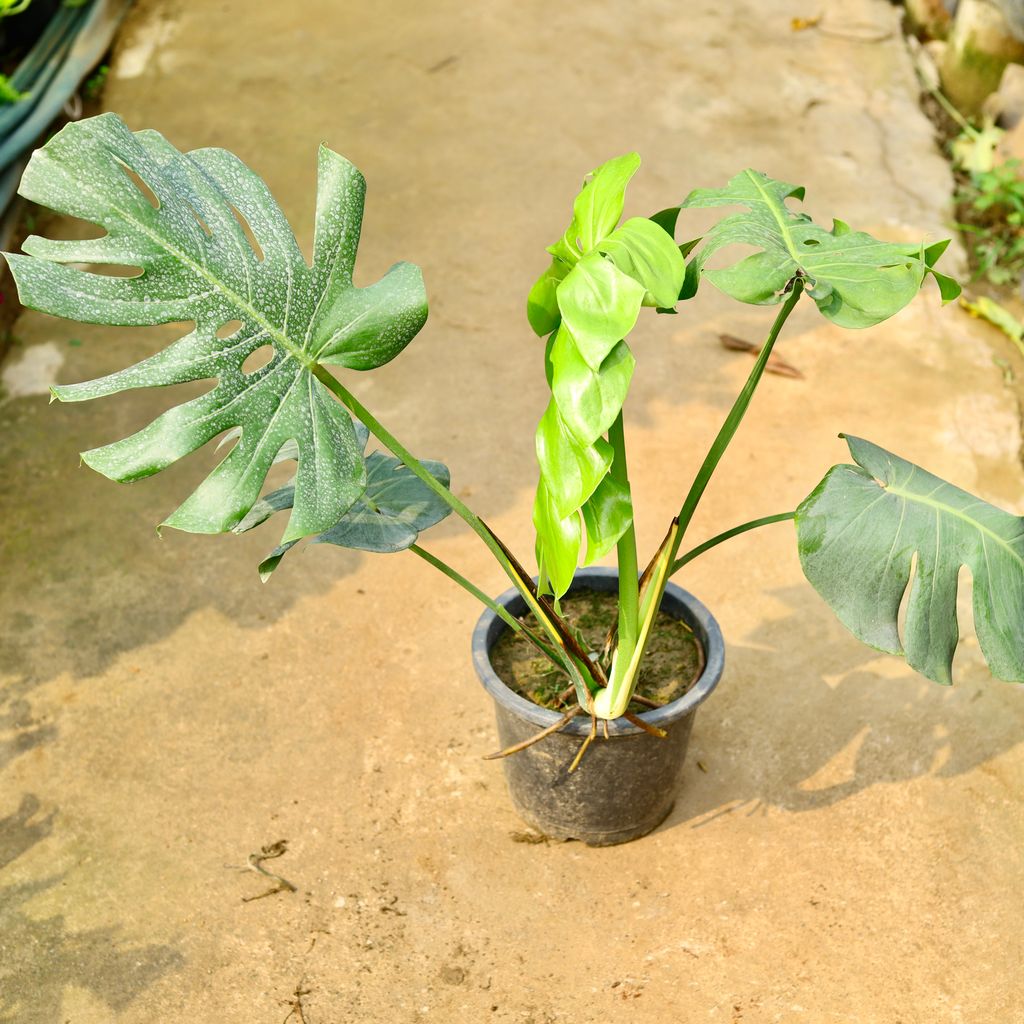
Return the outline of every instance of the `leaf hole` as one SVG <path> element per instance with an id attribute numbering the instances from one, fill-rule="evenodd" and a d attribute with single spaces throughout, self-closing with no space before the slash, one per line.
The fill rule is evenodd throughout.
<path id="1" fill-rule="evenodd" d="M 118 161 L 122 170 L 131 183 L 135 186 L 154 210 L 159 210 L 161 205 L 158 197 L 142 178 L 141 176 L 125 163 Z"/>
<path id="2" fill-rule="evenodd" d="M 116 264 L 90 264 L 77 265 L 87 269 L 89 273 L 101 276 L 120 278 L 137 278 L 143 276 L 144 272 L 143 268 L 137 266 Z"/>
<path id="3" fill-rule="evenodd" d="M 254 234 L 249 223 L 242 213 L 235 206 L 230 206 L 231 211 L 241 227 L 246 238 L 258 261 L 262 262 L 265 258 L 264 252 L 261 247 Z"/>
<path id="4" fill-rule="evenodd" d="M 224 340 L 235 334 L 244 326 L 242 320 L 234 319 L 226 322 L 219 327 L 215 333 L 217 338 Z"/>
<path id="5" fill-rule="evenodd" d="M 208 237 L 212 237 L 212 232 L 208 225 L 199 213 L 190 203 L 186 203 L 185 205 L 196 221 L 202 230 Z"/>
<path id="6" fill-rule="evenodd" d="M 261 346 L 251 353 L 244 361 L 241 367 L 242 374 L 251 374 L 267 366 L 272 362 L 274 355 L 274 351 L 273 346 L 266 344 Z"/>

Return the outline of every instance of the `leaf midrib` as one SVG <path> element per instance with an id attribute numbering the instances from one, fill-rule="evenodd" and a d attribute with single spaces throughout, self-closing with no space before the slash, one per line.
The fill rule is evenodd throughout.
<path id="1" fill-rule="evenodd" d="M 793 245 L 790 233 L 785 222 L 771 196 L 764 188 L 761 182 L 753 171 L 747 169 L 745 173 L 761 196 L 763 201 L 770 211 L 778 226 L 791 257 L 798 267 L 802 267 L 802 260 Z"/>
<path id="2" fill-rule="evenodd" d="M 310 373 L 318 364 L 315 359 L 307 359 L 304 351 L 298 347 L 277 327 L 263 316 L 227 284 L 213 274 L 209 273 L 203 264 L 197 262 L 162 236 L 154 232 L 144 223 L 119 206 L 109 203 L 110 208 L 126 222 L 134 226 L 167 252 L 176 257 L 232 301 L 240 310 L 248 313 L 270 336 L 278 341 L 290 356 L 294 356 Z M 103 197 L 98 195 L 95 190 L 90 189 L 91 195 L 105 202 L 109 202 Z"/>
<path id="3" fill-rule="evenodd" d="M 1005 549 L 1010 556 L 1014 559 L 1024 568 L 1024 557 L 1020 554 L 1002 537 L 981 523 L 949 505 L 922 495 L 907 491 L 896 485 L 884 484 L 880 483 L 881 487 L 889 493 L 908 501 L 929 507 L 939 513 L 943 513 L 954 517 L 970 525 L 985 537 L 989 537 L 996 543 Z"/>

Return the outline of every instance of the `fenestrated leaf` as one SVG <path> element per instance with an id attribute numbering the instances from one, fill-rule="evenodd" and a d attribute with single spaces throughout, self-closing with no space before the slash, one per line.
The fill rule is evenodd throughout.
<path id="1" fill-rule="evenodd" d="M 597 244 L 596 248 L 609 257 L 619 270 L 631 277 L 645 288 L 644 305 L 670 307 L 676 303 L 683 283 L 686 267 L 685 261 L 671 234 L 651 219 L 638 217 L 630 219 Z"/>
<path id="2" fill-rule="evenodd" d="M 365 491 L 332 528 L 313 538 L 312 543 L 329 543 L 337 546 L 379 553 L 391 553 L 405 550 L 416 541 L 420 533 L 444 519 L 451 511 L 450 507 L 397 459 L 380 452 L 373 452 L 366 459 L 367 481 Z M 291 508 L 294 498 L 294 484 L 288 484 L 258 501 L 233 531 L 241 534 L 260 525 L 277 512 Z M 261 577 L 267 579 L 296 541 L 291 541 L 277 547 L 260 565 Z M 423 461 L 424 468 L 447 488 L 450 483 L 450 475 L 446 466 L 439 462 Z"/>
<path id="3" fill-rule="evenodd" d="M 800 556 L 805 574 L 843 622 L 859 639 L 884 652 L 905 653 L 909 665 L 936 682 L 951 684 L 951 662 L 959 637 L 956 604 L 959 569 L 966 565 L 972 574 L 974 623 L 980 646 L 993 674 L 1009 681 L 1024 681 L 1024 518 L 1002 511 L 869 442 L 847 436 L 851 453 L 858 465 L 836 465 L 798 509 L 796 518 Z M 902 643 L 897 622 L 900 604 L 913 572 Z"/>
<path id="4" fill-rule="evenodd" d="M 808 278 L 807 291 L 826 317 L 842 327 L 857 328 L 872 326 L 901 310 L 916 294 L 935 257 L 928 259 L 924 247 L 880 241 L 865 233 L 852 231 L 838 220 L 830 231 L 816 225 L 805 214 L 795 213 L 786 206 L 787 198 L 803 199 L 804 189 L 748 169 L 731 179 L 726 188 L 695 190 L 684 201 L 683 207 L 696 208 L 742 205 L 748 210 L 722 219 L 705 236 L 705 245 L 689 263 L 684 294 L 693 293 L 700 272 L 724 292 L 744 302 L 769 305 L 780 301 L 785 287 L 799 270 Z M 702 270 L 709 257 L 731 243 L 757 247 L 759 251 L 724 269 Z M 948 277 L 939 281 L 943 300 L 948 302 L 957 286 Z"/>
<path id="5" fill-rule="evenodd" d="M 592 368 L 597 370 L 616 344 L 630 332 L 635 324 L 645 295 L 645 288 L 595 251 L 581 259 L 558 287 L 557 299 L 563 322 L 569 327 L 581 355 Z"/>
<path id="6" fill-rule="evenodd" d="M 357 290 L 352 282 L 366 184 L 357 169 L 337 154 L 321 147 L 313 265 L 306 264 L 287 223 L 263 182 L 233 154 L 212 148 L 181 154 L 155 131 L 132 133 L 116 115 L 106 114 L 68 125 L 34 155 L 22 179 L 21 194 L 42 205 L 104 227 L 103 238 L 60 242 L 32 236 L 24 245 L 26 256 L 7 255 L 23 304 L 52 314 L 93 323 L 134 326 L 193 320 L 196 329 L 151 358 L 93 382 L 54 388 L 57 399 L 83 401 L 128 389 L 216 378 L 217 384 L 204 395 L 169 410 L 133 436 L 83 454 L 84 461 L 112 479 L 128 482 L 160 471 L 224 431 L 240 427 L 242 435 L 224 460 L 164 524 L 194 532 L 215 533 L 234 527 L 257 500 L 269 468 L 284 445 L 294 440 L 299 458 L 294 505 L 284 541 L 329 529 L 361 494 L 366 480 L 361 450 L 348 414 L 309 371 L 319 362 L 366 370 L 390 360 L 409 342 L 426 320 L 426 303 L 420 271 L 410 264 L 397 264 L 377 283 Z M 104 276 L 63 265 L 81 263 L 133 265 L 143 272 L 134 278 Z M 247 356 L 270 345 L 272 360 L 249 374 L 241 370 Z M 157 209 L 125 170 L 135 173 L 157 198 Z M 249 226 L 261 252 L 253 250 L 235 210 Z M 226 338 L 217 332 L 234 320 L 242 325 Z"/>

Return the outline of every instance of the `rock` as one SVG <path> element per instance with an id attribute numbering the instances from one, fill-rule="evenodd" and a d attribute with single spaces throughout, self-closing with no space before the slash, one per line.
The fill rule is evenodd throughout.
<path id="1" fill-rule="evenodd" d="M 1003 73 L 998 89 L 987 98 L 982 107 L 982 116 L 989 118 L 1003 128 L 1010 129 L 1016 126 L 1024 117 L 1024 65 L 1016 64 L 1008 64 Z"/>
<path id="2" fill-rule="evenodd" d="M 958 7 L 941 68 L 943 91 L 958 109 L 967 116 L 977 116 L 986 98 L 998 89 L 1004 70 L 1009 62 L 1024 61 L 1024 43 L 1013 34 L 1018 18 L 1007 19 L 1000 7 L 990 0 L 962 0 Z"/>
<path id="3" fill-rule="evenodd" d="M 913 32 L 925 38 L 936 39 L 944 39 L 948 32 L 951 21 L 951 12 L 944 0 L 905 0 L 905 7 L 908 17 L 909 25 Z"/>
<path id="4" fill-rule="evenodd" d="M 1001 137 L 997 150 L 997 156 L 1002 161 L 1014 159 L 1024 163 L 1024 120 L 1021 120 Z"/>

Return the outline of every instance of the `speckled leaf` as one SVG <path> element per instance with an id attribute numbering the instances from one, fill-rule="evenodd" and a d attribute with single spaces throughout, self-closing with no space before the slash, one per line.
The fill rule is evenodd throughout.
<path id="1" fill-rule="evenodd" d="M 397 459 L 380 452 L 373 452 L 366 459 L 367 480 L 365 491 L 333 527 L 313 539 L 312 543 L 329 543 L 337 546 L 379 553 L 391 553 L 404 550 L 417 541 L 419 533 L 443 520 L 452 509 Z M 295 488 L 293 482 L 260 499 L 233 531 L 239 533 L 246 532 L 263 523 L 274 514 L 292 507 Z M 260 574 L 266 580 L 296 541 L 290 541 L 277 547 L 260 565 Z M 446 466 L 439 462 L 423 461 L 423 467 L 447 488 L 450 483 L 450 474 Z"/>
<path id="2" fill-rule="evenodd" d="M 1006 680 L 1024 682 L 1024 519 L 996 508 L 867 441 L 848 436 L 850 451 L 858 465 L 836 465 L 798 509 L 796 521 L 800 556 L 805 574 L 847 627 L 860 639 L 881 651 L 905 655 L 909 664 L 928 678 L 946 684 L 952 683 L 951 662 L 959 637 L 956 602 L 960 567 L 968 566 L 973 580 L 973 617 L 980 646 L 993 674 Z M 900 605 L 913 573 L 901 643 L 898 626 Z"/>
<path id="3" fill-rule="evenodd" d="M 60 241 L 31 236 L 24 244 L 25 255 L 7 255 L 23 304 L 51 314 L 92 323 L 135 326 L 193 320 L 194 330 L 147 360 L 98 380 L 53 389 L 60 401 L 81 401 L 135 388 L 216 378 L 217 384 L 204 395 L 173 408 L 131 437 L 82 454 L 88 464 L 113 480 L 128 481 L 155 474 L 229 429 L 242 428 L 230 453 L 164 524 L 188 531 L 213 534 L 234 527 L 256 502 L 270 466 L 285 445 L 294 441 L 298 460 L 294 506 L 283 541 L 330 529 L 361 494 L 366 480 L 362 452 L 348 414 L 309 371 L 319 362 L 366 370 L 391 360 L 426 321 L 426 303 L 420 270 L 409 263 L 396 264 L 379 282 L 359 289 L 352 282 L 366 184 L 356 167 L 323 146 L 320 151 L 313 265 L 307 264 L 286 221 L 263 182 L 235 156 L 217 148 L 180 153 L 155 131 L 132 133 L 116 115 L 106 114 L 66 126 L 33 156 L 22 181 L 20 193 L 38 204 L 101 226 L 107 232 L 96 240 Z M 80 263 L 123 265 L 142 270 L 136 277 L 106 276 L 73 266 Z M 270 358 L 264 366 L 243 373 L 246 358 L 267 345 Z M 128 172 L 135 174 L 155 196 L 155 205 Z"/>
<path id="4" fill-rule="evenodd" d="M 687 209 L 742 205 L 748 211 L 723 218 L 705 236 L 703 246 L 689 264 L 683 295 L 691 295 L 701 274 L 732 297 L 753 304 L 779 303 L 786 285 L 799 270 L 807 277 L 807 291 L 825 317 L 844 328 L 870 327 L 900 311 L 916 294 L 927 273 L 935 275 L 944 302 L 959 294 L 957 283 L 931 269 L 945 246 L 942 242 L 929 247 L 880 241 L 863 232 L 854 232 L 842 221 L 835 221 L 831 231 L 814 224 L 807 215 L 790 211 L 786 199 L 803 199 L 805 190 L 749 169 L 732 178 L 725 188 L 696 190 L 682 203 Z M 722 270 L 703 270 L 706 260 L 721 248 L 734 244 L 753 246 L 759 251 Z"/>

